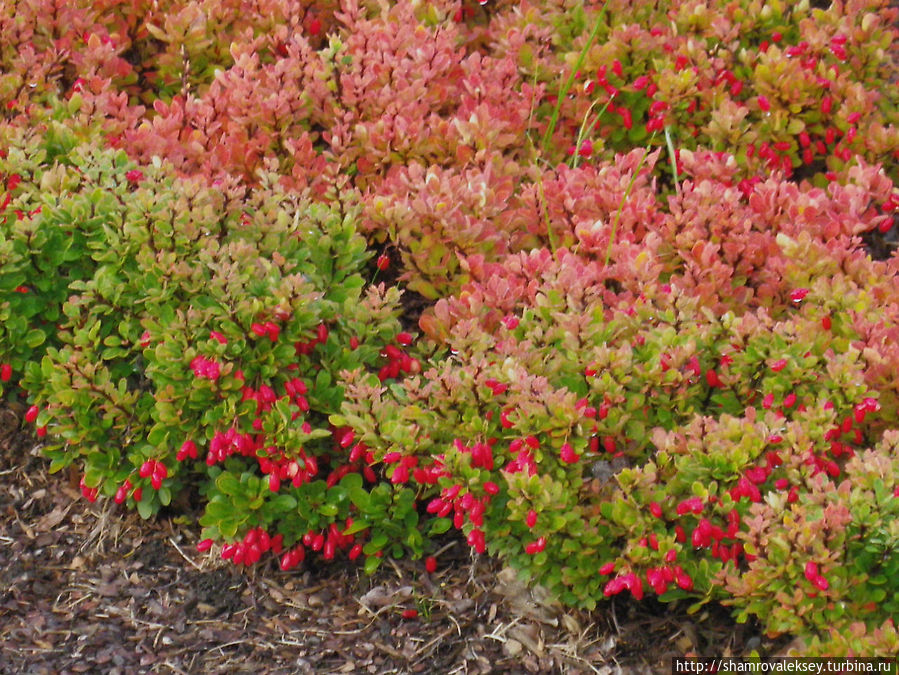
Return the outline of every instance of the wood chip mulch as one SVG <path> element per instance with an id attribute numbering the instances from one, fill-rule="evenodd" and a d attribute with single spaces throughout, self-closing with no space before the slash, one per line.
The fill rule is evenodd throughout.
<path id="1" fill-rule="evenodd" d="M 735 625 L 725 610 L 713 607 L 693 617 L 674 606 L 616 600 L 591 613 L 563 609 L 539 591 L 525 589 L 512 572 L 489 558 L 472 558 L 461 540 L 448 539 L 436 573 L 428 575 L 420 561 L 389 561 L 371 578 L 347 562 L 283 573 L 274 560 L 246 571 L 195 549 L 198 514 L 162 516 L 148 523 L 108 501 L 91 505 L 80 498 L 77 483 L 59 475 L 50 476 L 36 440 L 22 432 L 18 416 L 5 409 L 0 412 L 0 673 L 103 673 L 127 675 L 142 673 L 641 673 L 670 672 L 670 657 L 690 653 L 715 656 L 774 650 L 753 625 Z M 410 608 L 418 611 L 416 619 L 402 616 Z"/>

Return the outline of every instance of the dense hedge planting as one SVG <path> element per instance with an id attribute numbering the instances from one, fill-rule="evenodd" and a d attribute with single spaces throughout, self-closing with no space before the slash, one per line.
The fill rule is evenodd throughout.
<path id="1" fill-rule="evenodd" d="M 895 224 L 899 151 L 895 11 L 886 0 L 816 3 L 607 0 L 519 2 L 323 3 L 306 0 L 38 2 L 0 12 L 0 386 L 42 440 L 52 471 L 77 470 L 83 495 L 136 508 L 143 517 L 202 503 L 200 547 L 247 567 L 273 557 L 285 571 L 309 557 L 358 559 L 371 572 L 388 556 L 428 556 L 448 529 L 460 530 L 475 553 L 498 555 L 569 605 L 590 608 L 619 593 L 729 604 L 739 620 L 756 616 L 770 635 L 795 634 L 807 655 L 899 653 L 899 351 L 899 269 Z"/>

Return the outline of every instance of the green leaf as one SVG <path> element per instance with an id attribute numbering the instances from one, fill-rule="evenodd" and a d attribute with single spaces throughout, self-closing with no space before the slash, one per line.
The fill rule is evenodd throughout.
<path id="1" fill-rule="evenodd" d="M 363 546 L 363 552 L 367 555 L 371 555 L 380 551 L 387 545 L 389 538 L 384 533 L 379 533 Z"/>
<path id="2" fill-rule="evenodd" d="M 31 329 L 26 335 L 24 340 L 26 345 L 30 348 L 33 349 L 43 344 L 46 339 L 46 335 L 41 329 Z"/>
<path id="3" fill-rule="evenodd" d="M 168 428 L 157 424 L 150 432 L 147 437 L 147 441 L 154 446 L 158 448 L 162 447 L 168 437 Z"/>
<path id="4" fill-rule="evenodd" d="M 170 504 L 172 495 L 171 490 L 168 486 L 163 485 L 157 492 L 160 502 L 163 506 L 167 506 Z"/>
<path id="5" fill-rule="evenodd" d="M 329 371 L 325 369 L 321 369 L 317 374 L 315 380 L 315 388 L 319 390 L 324 389 L 330 386 L 332 381 L 331 375 Z"/>
<path id="6" fill-rule="evenodd" d="M 211 524 L 229 516 L 232 510 L 230 506 L 224 500 L 215 498 L 206 505 L 205 513 L 200 520 L 200 524 Z"/>
<path id="7" fill-rule="evenodd" d="M 215 481 L 216 486 L 220 492 L 226 495 L 233 496 L 240 494 L 243 492 L 242 486 L 236 477 L 231 472 L 225 471 Z"/>
<path id="8" fill-rule="evenodd" d="M 343 530 L 343 534 L 348 535 L 353 534 L 367 530 L 371 526 L 368 522 L 362 519 L 357 518 L 353 522 L 349 527 Z"/>
<path id="9" fill-rule="evenodd" d="M 377 570 L 383 560 L 380 557 L 370 556 L 366 558 L 364 566 L 364 570 L 366 574 L 371 575 Z"/>
<path id="10" fill-rule="evenodd" d="M 228 540 L 233 539 L 237 533 L 240 524 L 234 519 L 227 519 L 221 521 L 218 526 L 223 537 Z"/>
<path id="11" fill-rule="evenodd" d="M 431 521 L 429 531 L 429 535 L 439 535 L 448 531 L 452 524 L 451 520 L 447 518 L 437 518 Z"/>
<path id="12" fill-rule="evenodd" d="M 279 512 L 288 512 L 294 510 L 297 506 L 297 502 L 296 498 L 288 494 L 281 494 L 269 501 L 269 508 L 274 511 Z"/>
<path id="13" fill-rule="evenodd" d="M 371 501 L 370 495 L 367 491 L 360 487 L 356 488 L 350 488 L 347 492 L 350 500 L 360 511 L 364 512 L 368 511 Z"/>
<path id="14" fill-rule="evenodd" d="M 72 457 L 65 456 L 65 457 L 56 458 L 51 461 L 49 469 L 49 473 L 52 474 L 56 473 L 72 464 Z"/>
<path id="15" fill-rule="evenodd" d="M 137 502 L 137 510 L 141 518 L 145 520 L 149 519 L 154 513 L 154 509 L 152 505 L 149 500 L 145 499 Z"/>

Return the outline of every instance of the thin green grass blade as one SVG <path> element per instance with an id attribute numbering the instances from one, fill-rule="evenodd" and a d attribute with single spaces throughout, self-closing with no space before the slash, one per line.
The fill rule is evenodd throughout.
<path id="1" fill-rule="evenodd" d="M 553 133 L 557 124 L 561 106 L 563 101 L 569 92 L 590 48 L 597 37 L 606 13 L 606 3 L 604 3 L 596 19 L 595 23 L 586 43 L 580 53 L 574 67 L 557 98 L 556 104 L 551 117 L 549 125 L 544 135 L 541 148 L 544 154 L 546 153 Z"/>
<path id="2" fill-rule="evenodd" d="M 637 167 L 633 173 L 619 206 L 613 225 L 609 243 L 604 263 L 604 267 L 608 266 L 611 254 L 611 249 L 615 240 L 617 229 L 624 206 L 637 179 L 647 156 L 655 136 L 657 132 L 653 132 Z"/>

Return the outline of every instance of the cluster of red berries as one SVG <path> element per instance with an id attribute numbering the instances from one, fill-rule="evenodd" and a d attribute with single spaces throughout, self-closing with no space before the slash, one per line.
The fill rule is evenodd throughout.
<path id="1" fill-rule="evenodd" d="M 661 595 L 668 591 L 669 584 L 674 583 L 681 589 L 689 591 L 693 589 L 693 579 L 678 565 L 669 565 L 650 568 L 646 572 L 646 579 L 649 585 L 657 595 Z M 643 579 L 634 572 L 614 576 L 606 585 L 603 592 L 606 597 L 618 594 L 625 590 L 629 590 L 636 600 L 641 600 L 644 594 Z M 599 567 L 599 573 L 604 576 L 612 574 L 615 570 L 615 564 L 611 562 Z M 670 550 L 666 556 L 666 562 L 672 563 L 677 559 L 675 550 Z"/>
<path id="2" fill-rule="evenodd" d="M 29 423 L 35 423 L 39 414 L 39 409 L 37 405 L 32 405 L 27 410 L 24 417 L 25 421 Z M 45 437 L 47 432 L 47 426 L 41 426 L 36 429 L 36 435 L 40 438 Z"/>
<path id="3" fill-rule="evenodd" d="M 7 191 L 0 205 L 0 210 L 4 210 L 10 204 L 12 197 L 12 191 L 16 189 L 21 181 L 21 177 L 19 174 L 13 173 L 6 179 L 6 189 Z"/>
<path id="4" fill-rule="evenodd" d="M 491 498 L 499 492 L 499 486 L 492 482 L 486 482 L 482 487 L 485 494 L 481 497 L 476 497 L 469 489 L 462 493 L 462 486 L 458 484 L 443 488 L 440 495 L 429 502 L 426 508 L 428 513 L 435 514 L 439 517 L 448 517 L 452 512 L 453 516 L 453 526 L 458 529 L 462 529 L 467 521 L 474 526 L 470 531 L 467 538 L 468 544 L 481 554 L 486 551 L 486 539 L 482 529 L 484 522 L 484 515 Z"/>
<path id="5" fill-rule="evenodd" d="M 135 488 L 129 479 L 125 479 L 122 485 L 117 490 L 114 497 L 114 502 L 117 504 L 123 504 L 128 497 L 129 490 L 131 492 L 131 496 L 136 503 L 142 500 L 142 487 L 137 487 Z"/>
<path id="6" fill-rule="evenodd" d="M 326 324 L 323 323 L 318 325 L 314 336 L 309 341 L 299 341 L 294 344 L 295 350 L 297 356 L 311 354 L 317 345 L 326 343 L 329 336 L 329 330 Z M 271 339 L 271 332 L 262 334 L 267 334 Z"/>
<path id="7" fill-rule="evenodd" d="M 752 557 L 744 553 L 742 544 L 736 541 L 740 525 L 740 514 L 734 507 L 727 514 L 727 528 L 723 529 L 712 523 L 707 517 L 700 517 L 690 536 L 690 541 L 695 549 L 709 548 L 712 556 L 726 562 L 737 559 L 741 554 L 748 560 Z M 675 510 L 676 517 L 699 516 L 705 511 L 705 501 L 700 497 L 694 496 L 683 500 L 676 505 Z M 640 545 L 655 550 L 660 549 L 656 533 L 652 533 L 639 541 Z M 682 524 L 676 523 L 674 527 L 675 539 L 678 543 L 687 543 L 687 531 Z M 662 505 L 654 501 L 649 504 L 649 511 L 655 519 L 664 519 L 664 511 Z M 673 562 L 676 554 L 673 550 L 668 552 L 666 562 Z M 718 502 L 717 498 L 711 496 L 709 503 Z"/>
<path id="8" fill-rule="evenodd" d="M 805 567 L 804 574 L 807 580 L 811 582 L 815 587 L 822 591 L 829 589 L 829 583 L 826 578 L 819 573 L 818 565 L 813 561 L 808 561 Z"/>
<path id="9" fill-rule="evenodd" d="M 537 472 L 537 465 L 534 457 L 533 452 L 539 448 L 540 443 L 536 436 L 530 435 L 523 439 L 515 439 L 510 442 L 509 451 L 513 457 L 506 465 L 503 470 L 509 473 L 513 473 L 526 472 L 528 476 L 534 476 Z"/>
<path id="10" fill-rule="evenodd" d="M 283 535 L 279 534 L 271 537 L 266 530 L 261 527 L 249 529 L 241 541 L 223 546 L 221 552 L 221 558 L 230 560 L 236 565 L 251 566 L 260 560 L 262 555 L 270 551 L 277 555 L 283 550 Z M 212 546 L 212 541 L 208 539 L 201 541 L 198 545 L 198 550 L 203 551 L 207 550 Z"/>
<path id="11" fill-rule="evenodd" d="M 190 367 L 196 377 L 208 379 L 214 381 L 220 377 L 221 371 L 220 364 L 214 360 L 198 355 L 190 363 Z"/>
<path id="12" fill-rule="evenodd" d="M 87 486 L 85 477 L 83 475 L 79 484 L 82 495 L 86 500 L 92 503 L 96 501 L 100 489 L 96 487 L 92 488 Z"/>
<path id="13" fill-rule="evenodd" d="M 163 482 L 168 476 L 168 469 L 163 462 L 151 459 L 143 463 L 139 470 L 139 474 L 141 478 L 150 478 L 151 484 L 155 490 L 159 490 Z"/>
<path id="14" fill-rule="evenodd" d="M 379 370 L 378 377 L 380 381 L 397 378 L 402 374 L 416 374 L 422 371 L 419 361 L 408 354 L 403 348 L 410 346 L 413 340 L 412 335 L 406 332 L 401 332 L 396 337 L 396 344 L 388 344 L 381 352 L 381 356 L 388 359 L 388 363 Z"/>
<path id="15" fill-rule="evenodd" d="M 393 451 L 385 454 L 383 458 L 384 464 L 394 466 L 393 470 L 390 475 L 390 482 L 394 484 L 403 484 L 409 481 L 410 477 L 410 470 L 414 471 L 418 465 L 419 461 L 418 457 L 410 455 L 404 455 L 399 452 Z"/>
<path id="16" fill-rule="evenodd" d="M 306 551 L 320 552 L 325 560 L 334 560 L 337 551 L 349 549 L 348 558 L 354 561 L 362 552 L 362 545 L 356 542 L 353 534 L 345 534 L 346 530 L 354 524 L 352 518 L 346 518 L 344 531 L 335 523 L 331 523 L 328 528 L 322 531 L 311 530 L 304 534 L 302 541 L 283 553 L 280 560 L 280 568 L 286 571 L 299 565 L 306 558 Z"/>

